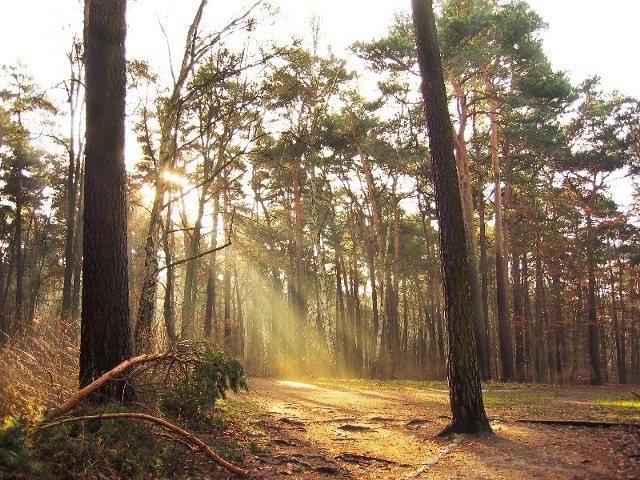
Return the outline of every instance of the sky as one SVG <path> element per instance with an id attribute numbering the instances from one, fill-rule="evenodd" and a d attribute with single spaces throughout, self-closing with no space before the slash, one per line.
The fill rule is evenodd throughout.
<path id="1" fill-rule="evenodd" d="M 567 71 L 573 81 L 577 82 L 592 74 L 601 75 L 604 89 L 615 90 L 640 98 L 640 64 L 637 60 L 637 49 L 640 44 L 640 0 L 527 0 L 549 25 L 543 36 L 545 50 L 555 68 Z M 70 46 L 73 32 L 81 32 L 83 0 L 0 0 L 0 64 L 13 64 L 20 60 L 43 87 L 50 87 L 66 75 L 65 53 Z M 410 0 L 272 0 L 281 10 L 282 22 L 276 31 L 285 38 L 293 34 L 302 35 L 308 31 L 311 15 L 317 15 L 321 20 L 322 43 L 331 44 L 338 55 L 355 40 L 370 40 L 384 34 L 396 12 L 410 10 Z M 166 66 L 167 49 L 158 23 L 163 25 L 169 37 L 180 41 L 198 2 L 194 0 L 128 0 L 128 49 L 130 56 L 155 58 L 159 64 Z M 230 1 L 210 0 L 208 9 L 212 19 L 227 18 L 243 2 L 235 0 Z M 173 57 L 180 56 L 179 42 Z"/>
<path id="2" fill-rule="evenodd" d="M 637 49 L 640 45 L 640 0 L 527 0 L 532 9 L 538 13 L 549 26 L 542 34 L 544 49 L 554 69 L 566 71 L 574 85 L 591 75 L 600 75 L 605 92 L 616 90 L 640 99 L 640 66 Z M 68 75 L 66 52 L 70 49 L 72 34 L 81 34 L 84 0 L 0 0 L 0 64 L 15 65 L 19 60 L 44 89 L 52 88 Z M 410 0 L 269 0 L 280 9 L 277 26 L 270 31 L 284 39 L 308 36 L 312 16 L 320 19 L 321 49 L 331 48 L 339 57 L 348 55 L 347 47 L 356 41 L 366 41 L 384 36 L 396 13 L 410 12 Z M 170 74 L 165 35 L 173 45 L 171 49 L 174 63 L 180 59 L 183 39 L 200 0 L 127 0 L 127 54 L 129 58 L 149 60 L 152 66 L 161 76 Z M 209 0 L 204 25 L 219 25 L 257 0 Z M 619 178 L 620 203 L 629 205 L 631 186 L 628 179 Z"/>

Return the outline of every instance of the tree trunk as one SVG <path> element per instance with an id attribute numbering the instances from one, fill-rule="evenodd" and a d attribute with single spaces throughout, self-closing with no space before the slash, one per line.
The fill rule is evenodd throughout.
<path id="1" fill-rule="evenodd" d="M 359 251 L 359 240 L 357 234 L 356 220 L 353 205 L 350 205 L 348 211 L 351 244 L 350 261 L 350 277 L 351 281 L 350 296 L 352 300 L 353 306 L 351 310 L 354 324 L 356 345 L 353 351 L 352 362 L 354 370 L 359 374 L 363 373 L 365 363 L 366 347 L 366 336 L 363 326 L 362 313 L 359 294 L 360 284 L 360 277 L 358 265 Z"/>
<path id="2" fill-rule="evenodd" d="M 299 157 L 292 160 L 291 170 L 293 197 L 294 227 L 294 279 L 293 304 L 297 313 L 302 314 L 306 311 L 305 299 L 303 289 L 303 232 L 302 203 L 300 179 L 301 160 Z M 296 321 L 303 321 L 299 317 Z"/>
<path id="3" fill-rule="evenodd" d="M 207 279 L 207 287 L 204 326 L 204 335 L 206 339 L 212 339 L 212 334 L 216 337 L 218 329 L 217 326 L 216 301 L 216 292 L 217 268 L 216 263 L 217 255 L 214 250 L 210 255 Z M 219 211 L 219 194 L 216 187 L 213 187 L 215 191 L 212 228 L 212 234 L 210 244 L 211 251 L 217 247 L 217 238 Z"/>
<path id="4" fill-rule="evenodd" d="M 224 252 L 223 277 L 223 299 L 224 303 L 223 344 L 226 349 L 232 349 L 233 341 L 232 297 L 231 290 L 232 262 L 232 250 L 228 249 Z M 230 234 L 230 216 L 229 193 L 228 188 L 222 192 L 223 196 L 223 214 L 222 218 L 223 222 L 223 230 L 226 236 Z M 225 176 L 224 183 L 227 184 L 228 172 L 225 171 Z"/>
<path id="5" fill-rule="evenodd" d="M 163 235 L 163 246 L 166 265 L 166 280 L 165 293 L 163 303 L 163 315 L 166 333 L 169 344 L 173 344 L 177 341 L 178 337 L 176 330 L 175 317 L 175 267 L 173 266 L 174 238 L 172 231 L 172 203 L 171 194 L 169 191 L 168 198 L 169 199 Z"/>
<path id="6" fill-rule="evenodd" d="M 546 302 L 546 296 L 542 263 L 541 241 L 539 229 L 536 227 L 535 256 L 535 315 L 533 337 L 534 363 L 534 380 L 539 383 L 543 381 L 544 376 L 545 356 L 545 352 L 551 350 L 548 340 L 548 312 Z M 553 378 L 551 370 L 552 362 L 549 362 L 548 368 L 549 374 L 549 382 L 553 383 Z"/>
<path id="7" fill-rule="evenodd" d="M 390 359 L 390 372 L 391 378 L 396 378 L 398 366 L 398 363 L 401 359 L 401 354 L 399 322 L 399 296 L 400 274 L 400 217 L 399 200 L 395 199 L 393 207 L 393 261 L 392 266 L 393 282 L 387 282 L 387 288 L 389 292 L 387 304 L 388 317 L 387 321 L 389 329 L 389 343 L 388 347 Z M 394 181 L 394 197 L 395 195 L 395 179 Z"/>
<path id="8" fill-rule="evenodd" d="M 431 0 L 412 0 L 413 16 L 419 65 L 422 78 L 422 91 L 428 127 L 431 168 L 436 194 L 436 205 L 438 216 L 448 338 L 448 360 L 447 365 L 452 415 L 452 424 L 441 433 L 455 432 L 474 433 L 491 430 L 484 408 L 477 359 L 469 281 L 469 273 L 466 255 L 459 254 L 466 251 L 466 238 L 451 135 L 451 128 L 437 37 L 435 19 Z"/>
<path id="9" fill-rule="evenodd" d="M 16 210 L 14 222 L 14 251 L 16 279 L 15 292 L 15 306 L 14 315 L 15 327 L 17 331 L 22 332 L 24 327 L 24 278 L 25 272 L 22 234 L 23 236 L 23 219 L 22 210 L 23 206 L 22 199 L 22 186 L 21 182 L 22 174 L 22 169 L 19 162 L 18 167 L 19 171 L 17 172 L 18 184 L 17 192 L 15 197 L 16 201 Z M 20 153 L 16 156 L 20 159 Z"/>
<path id="10" fill-rule="evenodd" d="M 620 317 L 618 329 L 618 333 L 616 337 L 616 350 L 618 370 L 618 379 L 621 384 L 627 384 L 627 372 L 626 363 L 627 359 L 626 350 L 626 332 L 625 309 L 625 298 L 623 290 L 624 280 L 624 270 L 623 263 L 618 257 L 618 296 L 619 300 L 618 305 L 620 313 Z"/>
<path id="11" fill-rule="evenodd" d="M 154 319 L 157 295 L 158 271 L 158 247 L 164 196 L 166 191 L 166 183 L 164 176 L 166 169 L 174 164 L 176 153 L 176 143 L 175 134 L 181 115 L 182 103 L 181 99 L 182 91 L 187 82 L 196 60 L 193 47 L 196 43 L 199 27 L 207 0 L 201 0 L 187 35 L 181 67 L 172 89 L 172 93 L 164 104 L 165 110 L 160 121 L 160 144 L 158 150 L 158 156 L 155 174 L 156 180 L 154 199 L 151 209 L 145 244 L 145 255 L 143 276 L 138 307 L 135 337 L 136 352 L 140 354 L 149 352 L 151 348 L 151 330 Z"/>
<path id="12" fill-rule="evenodd" d="M 479 142 L 475 142 L 476 146 L 475 156 L 476 160 L 476 175 L 477 181 L 476 185 L 477 207 L 479 218 L 479 233 L 478 237 L 479 249 L 479 271 L 481 286 L 481 301 L 485 323 L 485 335 L 487 346 L 486 358 L 487 366 L 487 380 L 492 379 L 492 349 L 488 346 L 492 345 L 490 332 L 489 307 L 489 266 L 487 256 L 487 241 L 485 216 L 484 181 L 481 162 L 479 160 L 481 155 Z M 476 138 L 476 116 L 474 111 L 472 124 L 473 132 L 473 137 Z"/>
<path id="13" fill-rule="evenodd" d="M 500 356 L 503 381 L 514 381 L 513 356 L 508 302 L 507 283 L 507 269 L 506 254 L 504 246 L 504 232 L 502 206 L 502 192 L 498 151 L 497 101 L 493 96 L 491 82 L 487 74 L 485 78 L 485 86 L 487 95 L 491 95 L 489 116 L 490 124 L 490 148 L 492 164 L 494 188 L 494 222 L 496 281 L 496 295 Z"/>
<path id="14" fill-rule="evenodd" d="M 597 310 L 595 290 L 596 289 L 594 244 L 593 223 L 591 213 L 589 208 L 586 215 L 586 256 L 588 275 L 587 308 L 588 312 L 588 342 L 590 373 L 590 383 L 593 385 L 603 385 L 600 350 L 599 327 L 597 317 Z"/>
<path id="15" fill-rule="evenodd" d="M 87 0 L 85 6 L 85 47 L 86 57 L 87 127 L 83 235 L 83 275 L 79 385 L 83 387 L 132 356 L 132 350 L 128 290 L 126 179 L 124 156 L 124 135 L 126 80 L 125 47 L 126 23 L 125 18 L 126 0 Z M 125 379 L 115 379 L 101 388 L 97 396 L 129 402 L 134 396 L 133 388 Z"/>
<path id="16" fill-rule="evenodd" d="M 311 226 L 314 246 L 316 287 L 317 308 L 320 319 L 320 323 L 324 333 L 325 340 L 332 369 L 331 373 L 335 374 L 336 360 L 335 335 L 335 325 L 331 324 L 329 316 L 328 298 L 326 274 L 325 269 L 325 254 L 317 202 L 318 188 L 315 166 L 311 166 L 310 170 L 311 214 Z"/>
<path id="17" fill-rule="evenodd" d="M 469 267 L 474 329 L 477 342 L 478 362 L 482 378 L 489 379 L 490 375 L 489 360 L 490 356 L 488 343 L 485 312 L 483 306 L 482 286 L 480 276 L 480 271 L 478 266 L 476 233 L 472 189 L 469 173 L 469 162 L 465 139 L 465 134 L 467 126 L 468 108 L 465 95 L 452 70 L 449 70 L 449 78 L 455 90 L 458 104 L 459 118 L 458 132 L 452 125 L 452 132 L 456 155 L 456 161 L 466 239 L 466 249 Z"/>
<path id="18" fill-rule="evenodd" d="M 522 291 L 520 261 L 520 247 L 515 234 L 512 237 L 512 257 L 511 264 L 513 288 L 512 290 L 513 300 L 514 331 L 515 343 L 515 378 L 517 382 L 524 383 L 526 378 L 525 369 L 525 331 L 523 310 L 522 297 Z"/>
<path id="19" fill-rule="evenodd" d="M 186 263 L 185 276 L 183 292 L 182 325 L 182 335 L 185 339 L 194 340 L 196 337 L 196 331 L 195 308 L 197 297 L 197 290 L 196 277 L 199 258 L 197 258 L 200 249 L 202 226 L 202 222 L 204 215 L 204 209 L 208 192 L 208 183 L 203 185 L 200 194 L 196 219 L 190 239 L 187 254 L 188 261 Z M 204 177 L 208 179 L 208 173 L 210 169 L 206 166 L 210 163 L 205 158 L 205 170 Z"/>
<path id="20" fill-rule="evenodd" d="M 555 376 L 558 383 L 564 382 L 564 372 L 566 365 L 566 352 L 565 323 L 563 318 L 562 295 L 562 284 L 559 271 L 557 270 L 558 266 L 552 268 L 551 273 L 553 298 L 552 303 L 553 327 L 553 346 L 555 362 L 551 367 L 555 372 Z"/>

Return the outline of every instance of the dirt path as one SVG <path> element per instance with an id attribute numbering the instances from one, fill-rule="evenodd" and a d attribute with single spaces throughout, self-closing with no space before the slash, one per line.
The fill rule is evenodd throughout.
<path id="1" fill-rule="evenodd" d="M 629 427 L 602 428 L 555 426 L 513 422 L 517 418 L 535 418 L 613 420 L 619 413 L 618 409 L 599 406 L 593 402 L 594 396 L 620 392 L 628 394 L 630 388 L 604 387 L 600 390 L 585 387 L 556 390 L 505 390 L 489 392 L 487 408 L 495 434 L 482 437 L 455 436 L 442 440 L 434 436 L 448 424 L 448 394 L 445 390 L 397 388 L 378 389 L 336 385 L 320 386 L 308 383 L 255 379 L 250 380 L 251 390 L 244 400 L 255 403 L 260 433 L 256 442 L 261 449 L 244 460 L 254 478 L 274 479 L 282 478 L 425 479 L 525 479 L 534 478 L 577 479 L 640 478 L 640 429 Z M 640 411 L 632 410 L 625 420 L 640 421 Z"/>

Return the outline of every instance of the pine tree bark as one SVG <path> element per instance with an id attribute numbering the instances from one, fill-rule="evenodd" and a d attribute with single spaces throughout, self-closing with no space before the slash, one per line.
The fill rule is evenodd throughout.
<path id="1" fill-rule="evenodd" d="M 465 141 L 465 133 L 467 128 L 468 108 L 466 97 L 459 82 L 455 77 L 452 70 L 449 70 L 449 79 L 454 88 L 458 104 L 459 120 L 458 131 L 452 125 L 452 132 L 455 149 L 458 179 L 460 189 L 463 218 L 465 225 L 467 255 L 469 267 L 474 326 L 477 343 L 478 361 L 481 374 L 484 379 L 490 379 L 489 356 L 489 347 L 486 324 L 486 316 L 483 306 L 482 287 L 477 255 L 477 247 L 472 188 L 469 173 L 469 164 L 468 153 Z"/>
<path id="2" fill-rule="evenodd" d="M 455 162 L 450 120 L 436 30 L 435 18 L 431 0 L 411 0 L 418 58 L 422 79 L 422 94 L 424 98 L 431 155 L 431 168 L 436 194 L 436 206 L 438 215 L 448 338 L 448 358 L 447 367 L 452 415 L 452 424 L 441 433 L 477 433 L 491 430 L 484 408 L 473 325 L 467 256 L 459 254 L 466 251 L 466 239 Z"/>
<path id="3" fill-rule="evenodd" d="M 83 232 L 83 274 L 80 361 L 80 387 L 86 385 L 132 356 L 132 350 L 128 295 L 126 181 L 124 157 L 124 131 L 126 82 L 125 49 L 126 24 L 125 20 L 126 0 L 85 0 L 85 13 L 86 90 L 87 94 L 86 135 L 86 160 Z M 123 379 L 107 382 L 100 390 L 98 396 L 123 401 L 133 400 L 134 389 Z"/>

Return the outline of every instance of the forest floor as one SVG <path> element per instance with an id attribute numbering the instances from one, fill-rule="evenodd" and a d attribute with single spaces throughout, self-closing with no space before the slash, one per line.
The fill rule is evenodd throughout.
<path id="1" fill-rule="evenodd" d="M 241 421 L 229 434 L 241 436 L 240 441 L 250 447 L 242 463 L 249 471 L 248 479 L 298 479 L 346 478 L 353 479 L 519 479 L 542 478 L 565 479 L 640 479 L 640 428 L 636 426 L 592 426 L 553 425 L 523 422 L 517 420 L 570 420 L 633 423 L 640 424 L 640 398 L 634 392 L 640 391 L 640 386 L 515 386 L 500 384 L 486 386 L 484 395 L 486 408 L 493 430 L 493 435 L 435 437 L 448 423 L 448 393 L 443 383 L 399 382 L 379 382 L 348 380 L 317 380 L 303 383 L 291 381 L 251 378 L 249 392 L 231 396 L 228 407 Z"/>

